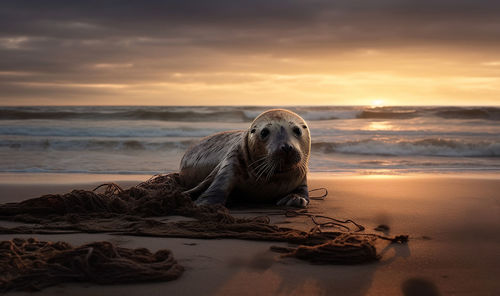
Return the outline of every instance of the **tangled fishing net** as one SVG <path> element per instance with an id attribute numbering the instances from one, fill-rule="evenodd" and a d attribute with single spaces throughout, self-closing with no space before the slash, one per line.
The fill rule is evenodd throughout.
<path id="1" fill-rule="evenodd" d="M 153 254 L 146 249 L 130 249 L 117 247 L 108 242 L 95 242 L 75 248 L 64 242 L 47 242 L 39 241 L 33 238 L 25 239 L 16 238 L 12 240 L 0 242 L 0 293 L 15 289 L 19 289 L 35 291 L 63 282 L 79 282 L 86 281 L 101 284 L 115 284 L 148 281 L 167 281 L 176 279 L 183 273 L 183 267 L 177 264 L 169 250 L 160 250 Z"/>
<path id="2" fill-rule="evenodd" d="M 304 211 L 282 211 L 287 217 L 300 215 L 310 217 L 315 225 L 309 232 L 271 224 L 268 216 L 238 218 L 230 214 L 228 209 L 220 205 L 199 207 L 183 192 L 178 173 L 156 176 L 145 182 L 125 190 L 114 184 L 104 184 L 92 191 L 76 190 L 62 195 L 52 194 L 20 202 L 0 205 L 0 219 L 28 223 L 32 225 L 12 227 L 0 227 L 0 234 L 31 234 L 94 233 L 102 232 L 125 235 L 208 239 L 223 238 L 283 242 L 290 243 L 291 247 L 271 246 L 271 250 L 282 253 L 284 257 L 292 257 L 318 264 L 358 264 L 374 261 L 379 258 L 374 243 L 378 238 L 397 243 L 406 243 L 407 236 L 388 237 L 358 232 L 364 228 L 351 220 L 342 221 L 325 216 L 312 215 Z M 0 263 L 0 291 L 14 289 L 41 288 L 64 281 L 90 281 L 103 284 L 137 281 L 176 279 L 182 272 L 182 268 L 176 264 L 168 250 L 163 250 L 153 254 L 144 249 L 132 250 L 117 247 L 107 242 L 95 243 L 75 248 L 63 242 L 53 243 L 39 242 L 33 239 L 25 240 L 0 241 L 1 258 Z M 194 218 L 186 221 L 166 221 L 157 217 L 179 215 Z M 324 226 L 339 226 L 344 231 L 323 231 Z M 356 225 L 357 229 L 352 231 L 346 224 Z M 318 217 L 328 220 L 320 223 Z"/>

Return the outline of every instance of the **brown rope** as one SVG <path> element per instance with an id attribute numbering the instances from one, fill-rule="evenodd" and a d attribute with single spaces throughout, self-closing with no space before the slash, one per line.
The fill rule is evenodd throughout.
<path id="1" fill-rule="evenodd" d="M 349 227 L 344 224 L 353 224 L 358 228 L 353 232 L 357 232 L 365 230 L 365 227 L 361 225 L 350 219 L 345 220 L 341 220 L 327 216 L 321 215 L 317 215 L 308 213 L 306 209 L 299 210 L 286 210 L 285 215 L 287 217 L 306 216 L 310 218 L 314 224 L 320 227 L 339 227 L 347 231 L 353 231 Z M 331 221 L 325 222 L 319 222 L 318 219 L 326 219 Z"/>
<path id="2" fill-rule="evenodd" d="M 160 250 L 153 254 L 145 248 L 131 249 L 118 247 L 108 242 L 95 242 L 77 247 L 73 247 L 65 242 L 44 242 L 32 238 L 26 239 L 15 238 L 9 241 L 0 241 L 0 292 L 4 293 L 11 290 L 26 290 L 35 291 L 64 282 L 93 282 L 99 284 L 109 284 L 134 283 L 148 281 L 169 281 L 177 278 L 184 272 L 182 266 L 178 265 L 169 250 Z"/>
<path id="3" fill-rule="evenodd" d="M 12 234 L 23 233 L 33 234 L 85 232 L 89 233 L 104 232 L 113 234 L 164 237 L 177 237 L 206 239 L 225 238 L 283 242 L 298 245 L 295 249 L 288 252 L 290 256 L 316 263 L 333 264 L 355 264 L 372 261 L 378 259 L 373 241 L 378 238 L 404 244 L 409 237 L 400 236 L 392 238 L 371 234 L 360 233 L 364 227 L 350 219 L 342 220 L 322 215 L 308 213 L 307 210 L 282 210 L 271 212 L 263 212 L 264 216 L 249 218 L 239 218 L 231 215 L 228 209 L 222 206 L 196 206 L 188 195 L 184 194 L 178 174 L 174 173 L 166 175 L 159 175 L 126 190 L 113 183 L 104 184 L 91 191 L 77 190 L 61 195 L 48 195 L 15 203 L 0 205 L 0 220 L 18 221 L 32 224 L 32 226 L 0 227 L 0 233 L 8 233 Z M 309 232 L 276 226 L 270 223 L 269 214 L 283 214 L 287 217 L 306 216 L 316 225 Z M 154 217 L 180 215 L 195 218 L 188 221 L 172 222 Z M 87 248 L 84 257 L 93 256 L 96 250 Z M 338 227 L 341 231 L 323 231 L 323 228 Z M 5 262 L 0 261 L 0 271 L 4 266 Z M 104 187 L 104 193 L 96 192 Z M 351 230 L 350 225 L 354 225 L 357 229 Z"/>
<path id="4" fill-rule="evenodd" d="M 315 192 L 320 190 L 324 190 L 324 193 L 318 196 L 309 196 L 309 199 L 318 200 L 322 200 L 326 199 L 326 198 L 328 194 L 328 190 L 326 188 L 322 187 L 321 188 L 317 188 L 309 190 L 308 192 L 310 193 Z"/>
<path id="5" fill-rule="evenodd" d="M 124 192 L 124 191 L 118 184 L 114 183 L 105 183 L 96 187 L 91 191 L 95 191 L 94 192 L 98 189 L 104 186 L 107 186 L 105 187 L 105 191 L 103 194 L 107 196 L 111 196 L 119 194 Z"/>
<path id="6" fill-rule="evenodd" d="M 283 253 L 282 257 L 294 257 L 298 259 L 305 260 L 315 264 L 359 264 L 377 260 L 379 259 L 375 247 L 370 240 L 350 235 L 342 234 L 335 239 L 324 243 L 312 246 L 302 245 L 295 248 L 289 247 L 283 247 L 271 246 L 271 250 L 276 252 Z"/>

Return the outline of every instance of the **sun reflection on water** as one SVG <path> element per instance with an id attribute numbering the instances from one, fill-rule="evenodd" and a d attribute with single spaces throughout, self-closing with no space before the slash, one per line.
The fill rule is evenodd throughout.
<path id="1" fill-rule="evenodd" d="M 382 121 L 380 122 L 371 122 L 364 130 L 376 131 L 377 130 L 390 130 L 394 129 L 394 126 L 390 124 L 391 123 L 386 121 Z"/>

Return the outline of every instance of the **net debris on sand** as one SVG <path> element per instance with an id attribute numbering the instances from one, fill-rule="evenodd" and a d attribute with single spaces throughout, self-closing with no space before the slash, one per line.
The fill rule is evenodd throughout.
<path id="1" fill-rule="evenodd" d="M 396 243 L 406 243 L 408 236 L 387 237 L 358 232 L 364 228 L 350 220 L 342 221 L 330 217 L 329 225 L 343 225 L 343 231 L 324 231 L 314 215 L 298 211 L 283 211 L 283 215 L 290 216 L 303 215 L 312 219 L 316 226 L 309 231 L 280 227 L 271 223 L 267 216 L 237 218 L 225 206 L 196 206 L 188 195 L 184 194 L 178 174 L 173 174 L 155 176 L 147 181 L 125 190 L 114 184 L 104 184 L 104 192 L 77 190 L 64 194 L 50 194 L 20 202 L 0 205 L 0 220 L 23 222 L 30 225 L 11 227 L 0 227 L 0 234 L 106 233 L 141 236 L 207 239 L 226 238 L 264 241 L 285 242 L 294 247 L 271 247 L 272 251 L 283 253 L 283 257 L 292 257 L 318 264 L 359 264 L 379 260 L 374 243 L 378 239 L 384 239 Z M 171 280 L 181 275 L 183 269 L 174 261 L 169 250 L 161 250 L 154 254 L 144 249 L 131 250 L 118 247 L 108 242 L 95 243 L 74 248 L 63 242 L 52 243 L 40 242 L 35 239 L 16 240 L 0 242 L 1 251 L 16 259 L 0 260 L 0 271 L 8 270 L 12 265 L 19 266 L 13 272 L 0 274 L 0 290 L 39 288 L 68 280 L 90 281 L 102 284 L 118 283 L 129 277 L 140 281 Z M 63 265 L 67 275 L 46 280 L 40 270 L 56 270 Z M 194 218 L 187 221 L 162 221 L 158 217 L 178 215 Z M 97 276 L 92 272 L 106 268 L 109 278 Z M 357 226 L 357 230 L 350 230 L 344 223 L 352 223 Z M 161 266 L 168 273 L 162 274 L 155 268 Z"/>
<path id="2" fill-rule="evenodd" d="M 92 282 L 100 284 L 116 284 L 149 281 L 167 281 L 177 279 L 183 272 L 183 267 L 177 264 L 169 250 L 160 250 L 153 254 L 148 250 L 143 248 L 135 249 L 130 249 L 118 247 L 109 242 L 96 242 L 75 247 L 65 242 L 49 242 L 39 241 L 33 238 L 25 239 L 16 238 L 12 240 L 0 242 L 0 292 L 6 292 L 10 290 L 26 290 L 35 291 L 50 286 L 65 282 Z"/>

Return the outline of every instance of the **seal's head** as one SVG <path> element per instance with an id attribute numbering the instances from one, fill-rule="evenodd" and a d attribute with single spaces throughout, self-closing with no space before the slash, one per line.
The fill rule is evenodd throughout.
<path id="1" fill-rule="evenodd" d="M 264 178 L 269 179 L 277 175 L 295 170 L 305 174 L 307 170 L 307 164 L 310 152 L 311 140 L 308 126 L 306 122 L 298 115 L 290 111 L 282 109 L 272 109 L 261 114 L 253 121 L 247 134 L 247 142 L 250 158 L 250 166 L 257 178 Z"/>

